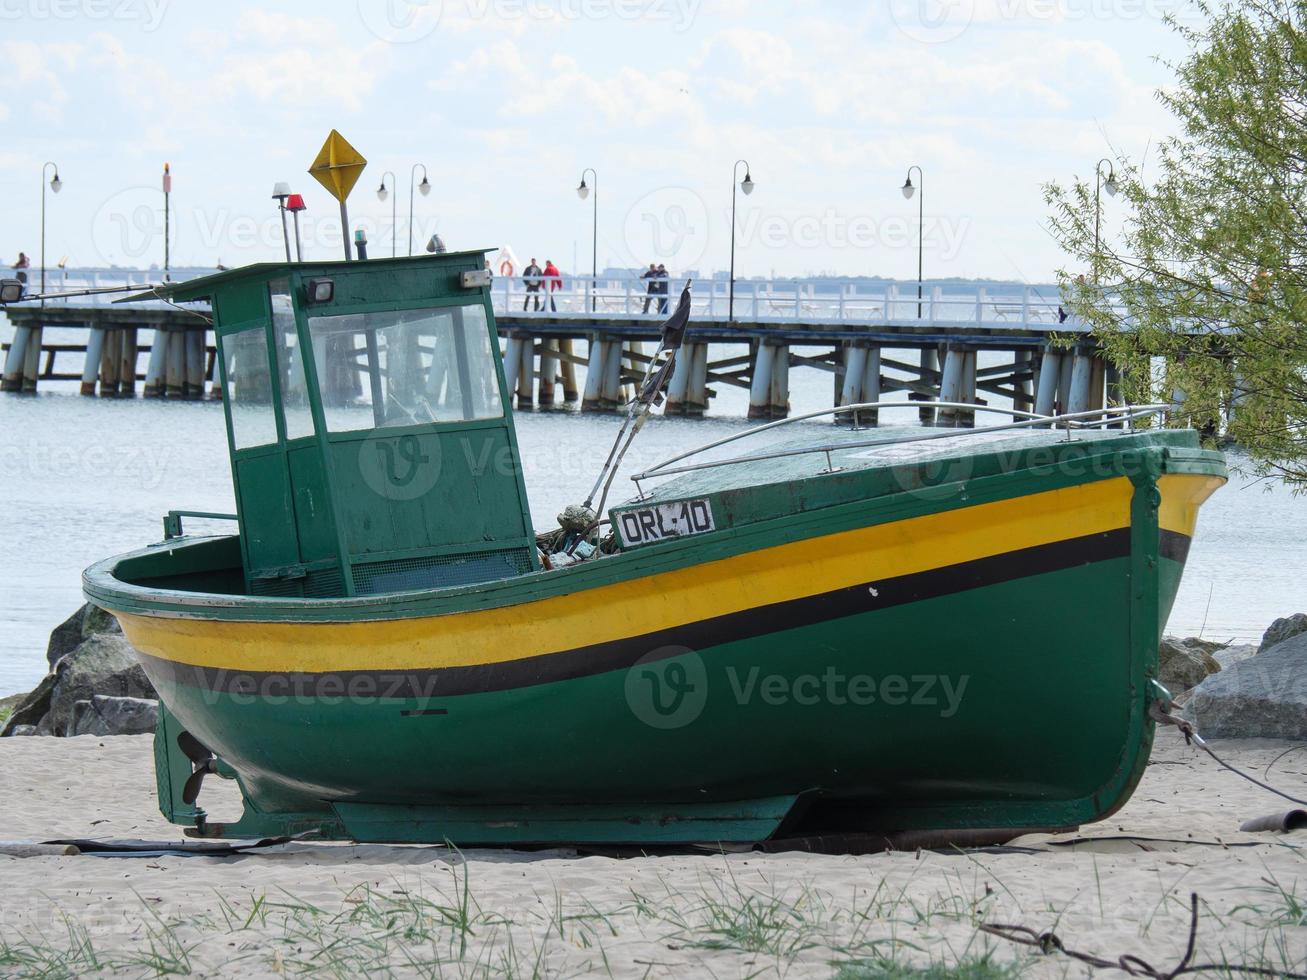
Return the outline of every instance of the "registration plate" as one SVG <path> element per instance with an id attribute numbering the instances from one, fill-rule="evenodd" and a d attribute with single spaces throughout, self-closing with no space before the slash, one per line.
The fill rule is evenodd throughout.
<path id="1" fill-rule="evenodd" d="M 709 532 L 715 530 L 711 507 L 708 499 L 697 499 L 650 505 L 616 514 L 617 527 L 623 546 L 628 547 L 659 542 L 671 539 Z"/>

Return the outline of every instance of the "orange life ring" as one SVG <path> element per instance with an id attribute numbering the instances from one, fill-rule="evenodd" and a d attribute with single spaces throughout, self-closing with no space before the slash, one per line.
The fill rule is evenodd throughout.
<path id="1" fill-rule="evenodd" d="M 511 277 L 514 271 L 514 267 L 512 261 L 506 258 L 501 261 L 499 268 L 500 275 L 506 277 Z"/>

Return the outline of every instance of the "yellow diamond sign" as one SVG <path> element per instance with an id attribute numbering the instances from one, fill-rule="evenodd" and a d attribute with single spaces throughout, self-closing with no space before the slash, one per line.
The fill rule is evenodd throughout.
<path id="1" fill-rule="evenodd" d="M 307 173 L 319 181 L 340 203 L 344 202 L 360 176 L 367 162 L 352 145 L 333 129 Z"/>

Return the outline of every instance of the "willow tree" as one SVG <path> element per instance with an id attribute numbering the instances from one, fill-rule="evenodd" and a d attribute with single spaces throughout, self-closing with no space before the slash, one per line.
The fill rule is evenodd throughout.
<path id="1" fill-rule="evenodd" d="M 1116 162 L 1117 189 L 1127 204 L 1124 224 L 1098 243 L 1094 183 L 1046 186 L 1052 232 L 1079 267 L 1060 272 L 1072 308 L 1093 327 L 1109 358 L 1124 369 L 1125 398 L 1168 401 L 1183 391 L 1186 420 L 1208 431 L 1222 430 L 1246 449 L 1260 472 L 1280 475 L 1300 490 L 1307 490 L 1307 39 L 1307 0 L 1225 0 L 1218 6 L 1202 6 L 1203 27 L 1172 26 L 1187 41 L 1187 54 L 1172 66 L 1177 82 L 1156 96 L 1179 120 L 1179 135 L 1166 141 L 1146 170 L 1125 158 Z"/>

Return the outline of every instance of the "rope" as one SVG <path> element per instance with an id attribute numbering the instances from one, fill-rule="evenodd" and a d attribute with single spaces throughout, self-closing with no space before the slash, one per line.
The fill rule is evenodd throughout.
<path id="1" fill-rule="evenodd" d="M 1301 799 L 1284 792 L 1246 772 L 1241 771 L 1220 757 L 1198 733 L 1192 723 L 1171 714 L 1169 703 L 1164 706 L 1162 702 L 1154 700 L 1149 707 L 1149 715 L 1156 723 L 1174 725 L 1184 736 L 1187 743 L 1195 745 L 1206 753 L 1222 767 L 1261 788 L 1295 804 L 1307 806 L 1307 800 Z"/>
<path id="2" fill-rule="evenodd" d="M 1123 954 L 1113 959 L 1069 948 L 1054 931 L 1037 932 L 1025 926 L 983 923 L 978 926 L 979 930 L 1007 941 L 1037 949 L 1044 955 L 1059 953 L 1098 969 L 1119 969 L 1131 976 L 1152 978 L 1156 980 L 1170 980 L 1180 975 L 1211 971 L 1218 971 L 1228 975 L 1242 973 L 1259 976 L 1282 977 L 1291 980 L 1307 980 L 1307 974 L 1290 972 L 1276 968 L 1225 963 L 1192 963 L 1196 948 L 1199 910 L 1199 896 L 1195 891 L 1190 897 L 1191 919 L 1186 950 L 1179 964 L 1171 970 L 1160 970 L 1135 954 Z"/>
<path id="3" fill-rule="evenodd" d="M 1276 968 L 1226 963 L 1193 963 L 1197 939 L 1199 911 L 1199 895 L 1195 892 L 1190 895 L 1191 920 L 1185 953 L 1177 966 L 1167 971 L 1160 970 L 1135 954 L 1124 954 L 1112 959 L 1072 949 L 1053 931 L 1038 932 L 1025 926 L 982 922 L 978 927 L 980 931 L 1014 943 L 1038 949 L 1044 955 L 1059 953 L 1095 968 L 1120 970 L 1131 976 L 1167 980 L 1186 974 L 1214 971 L 1225 973 L 1287 978 L 1291 980 L 1307 980 L 1307 973 L 1295 973 Z M 1307 802 L 1292 796 L 1238 769 L 1220 757 L 1197 732 L 1192 722 L 1177 717 L 1171 713 L 1171 701 L 1153 700 L 1149 706 L 1149 715 L 1155 722 L 1176 727 L 1190 744 L 1196 745 L 1225 769 L 1274 794 L 1292 802 L 1307 806 Z"/>

